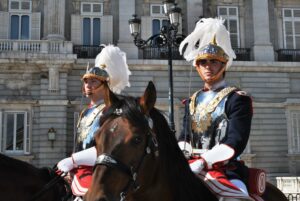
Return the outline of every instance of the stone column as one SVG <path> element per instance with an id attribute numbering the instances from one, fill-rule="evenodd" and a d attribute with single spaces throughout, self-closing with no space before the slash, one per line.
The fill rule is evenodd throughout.
<path id="1" fill-rule="evenodd" d="M 253 52 L 255 61 L 274 61 L 274 50 L 273 46 L 270 41 L 270 34 L 269 19 L 268 4 L 268 0 L 252 0 L 253 18 L 254 40 Z"/>
<path id="2" fill-rule="evenodd" d="M 119 38 L 118 45 L 120 49 L 126 52 L 128 60 L 129 59 L 138 59 L 138 48 L 134 45 L 133 40 L 133 38 L 130 33 L 128 20 L 131 19 L 133 14 L 135 14 L 135 0 L 129 0 L 123 1 L 125 0 L 119 0 Z"/>
<path id="3" fill-rule="evenodd" d="M 44 34 L 44 38 L 50 40 L 64 40 L 64 36 L 65 16 L 65 0 L 45 0 L 44 3 L 44 29 L 45 33 Z"/>

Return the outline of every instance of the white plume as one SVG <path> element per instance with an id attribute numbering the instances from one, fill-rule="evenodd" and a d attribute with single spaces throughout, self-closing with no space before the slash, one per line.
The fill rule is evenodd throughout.
<path id="1" fill-rule="evenodd" d="M 131 73 L 129 69 L 127 64 L 126 53 L 120 50 L 120 48 L 112 45 L 106 45 L 102 50 L 96 57 L 95 60 L 95 67 L 98 67 L 105 70 L 108 73 L 109 77 L 109 86 L 112 91 L 119 94 L 126 86 L 130 87 L 129 79 L 129 75 L 131 75 Z"/>
<path id="2" fill-rule="evenodd" d="M 226 28 L 223 24 L 224 20 L 220 18 L 201 18 L 197 23 L 195 28 L 193 32 L 188 35 L 181 43 L 179 47 L 180 54 L 184 56 L 187 61 L 191 61 L 197 56 L 200 49 L 205 46 L 209 44 L 212 40 L 215 35 L 216 37 L 216 41 L 217 45 L 221 47 L 228 56 L 229 60 L 227 63 L 227 69 L 231 65 L 232 61 L 236 56 L 231 46 L 230 35 Z M 199 42 L 198 48 L 195 46 Z"/>

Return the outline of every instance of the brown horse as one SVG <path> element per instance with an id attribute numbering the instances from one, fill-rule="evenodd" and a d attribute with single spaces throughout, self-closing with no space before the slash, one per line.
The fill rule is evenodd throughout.
<path id="1" fill-rule="evenodd" d="M 165 118 L 154 106 L 156 101 L 156 91 L 152 82 L 150 82 L 142 97 L 137 99 L 132 97 L 127 97 L 121 96 L 115 97 L 110 108 L 102 119 L 102 126 L 99 132 L 96 136 L 96 145 L 98 157 L 94 171 L 92 184 L 85 197 L 86 201 L 176 201 L 217 201 L 217 199 L 207 188 L 204 184 L 190 169 L 186 159 L 178 146 L 174 133 L 171 131 Z M 287 200 L 281 192 L 276 188 L 269 188 L 269 184 L 266 192 L 273 195 L 277 199 L 265 199 L 265 201 L 282 201 Z"/>
<path id="2" fill-rule="evenodd" d="M 8 157 L 0 153 L 0 200 L 7 201 L 32 201 L 36 200 L 41 201 L 62 201 L 68 199 L 65 183 L 63 178 L 57 176 L 57 175 L 53 170 L 45 168 L 37 168 L 25 162 Z M 54 185 L 46 185 L 51 183 L 52 183 L 52 181 Z"/>

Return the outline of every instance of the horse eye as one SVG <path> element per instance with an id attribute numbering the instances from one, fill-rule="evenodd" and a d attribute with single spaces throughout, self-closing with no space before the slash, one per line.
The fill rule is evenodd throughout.
<path id="1" fill-rule="evenodd" d="M 137 145 L 141 143 L 142 142 L 142 138 L 139 136 L 133 138 L 133 143 Z"/>

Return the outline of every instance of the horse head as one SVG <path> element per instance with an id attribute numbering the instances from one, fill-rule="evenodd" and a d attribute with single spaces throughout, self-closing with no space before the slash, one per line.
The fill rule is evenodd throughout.
<path id="1" fill-rule="evenodd" d="M 150 175 L 145 175 L 145 171 L 154 171 L 149 168 L 153 166 L 158 155 L 157 143 L 155 134 L 153 131 L 153 122 L 149 115 L 155 104 L 156 100 L 156 88 L 150 81 L 142 97 L 138 98 L 110 95 L 111 106 L 101 120 L 103 123 L 99 132 L 95 137 L 97 152 L 100 153 L 97 159 L 94 171 L 92 184 L 88 192 L 85 197 L 86 200 L 111 201 L 126 199 L 127 200 L 147 190 L 145 186 L 152 180 Z M 148 164 L 151 162 L 151 166 Z"/>

